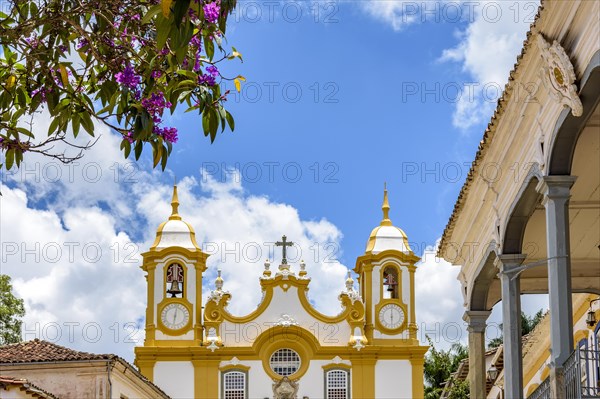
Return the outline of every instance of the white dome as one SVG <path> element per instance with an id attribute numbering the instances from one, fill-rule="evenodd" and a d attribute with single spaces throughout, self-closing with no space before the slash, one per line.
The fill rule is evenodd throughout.
<path id="1" fill-rule="evenodd" d="M 408 254 L 413 253 L 409 245 L 407 236 L 399 227 L 384 225 L 376 227 L 372 232 L 367 243 L 366 251 L 375 254 L 387 250 L 396 250 Z"/>
<path id="2" fill-rule="evenodd" d="M 191 226 L 181 220 L 169 220 L 164 223 L 161 230 L 157 231 L 157 236 L 158 242 L 155 248 L 160 249 L 168 247 L 177 246 L 189 249 L 196 249 L 195 240 L 195 234 Z"/>

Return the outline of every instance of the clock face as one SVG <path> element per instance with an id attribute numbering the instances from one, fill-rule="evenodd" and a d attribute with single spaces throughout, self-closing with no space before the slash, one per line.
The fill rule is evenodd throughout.
<path id="1" fill-rule="evenodd" d="M 387 304 L 380 309 L 379 314 L 379 320 L 382 325 L 386 328 L 391 329 L 396 329 L 400 327 L 403 323 L 405 317 L 403 309 L 398 305 L 394 304 Z"/>
<path id="2" fill-rule="evenodd" d="M 188 309 L 183 305 L 179 303 L 173 303 L 165 306 L 161 313 L 161 320 L 163 325 L 168 328 L 173 330 L 177 330 L 182 328 L 186 326 L 189 322 L 190 316 Z"/>

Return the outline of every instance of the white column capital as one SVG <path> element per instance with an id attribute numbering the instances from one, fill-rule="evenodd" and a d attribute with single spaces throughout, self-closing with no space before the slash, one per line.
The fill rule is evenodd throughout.
<path id="1" fill-rule="evenodd" d="M 566 175 L 553 175 L 549 176 L 545 176 L 541 179 L 535 189 L 540 193 L 544 195 L 543 204 L 545 204 L 547 198 L 556 199 L 566 199 L 570 198 L 570 190 L 577 178 L 576 176 Z"/>
<path id="2" fill-rule="evenodd" d="M 467 329 L 469 333 L 484 333 L 487 325 L 486 322 L 488 318 L 492 311 L 465 311 L 463 316 L 463 320 L 467 323 Z"/>
<path id="3" fill-rule="evenodd" d="M 516 268 L 520 267 L 526 258 L 526 254 L 504 254 L 500 255 L 497 255 L 494 261 L 494 265 L 499 271 L 499 275 L 506 275 L 513 274 Z"/>

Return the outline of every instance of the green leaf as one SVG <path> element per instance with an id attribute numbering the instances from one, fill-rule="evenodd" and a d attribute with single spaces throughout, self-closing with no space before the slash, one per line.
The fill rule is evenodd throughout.
<path id="1" fill-rule="evenodd" d="M 29 130 L 25 128 L 21 127 L 17 127 L 17 131 L 22 134 L 28 137 L 33 138 L 35 138 L 34 137 L 33 133 Z"/>
<path id="2" fill-rule="evenodd" d="M 5 154 L 5 161 L 6 169 L 9 170 L 12 168 L 14 161 L 14 149 L 11 148 L 7 150 Z"/>
<path id="3" fill-rule="evenodd" d="M 121 144 L 121 149 L 124 150 L 124 157 L 127 158 L 129 157 L 131 150 L 131 144 L 128 139 L 124 139 Z"/>
<path id="4" fill-rule="evenodd" d="M 135 159 L 138 160 L 139 160 L 140 157 L 142 152 L 143 146 L 143 142 L 141 141 L 137 141 L 135 146 L 134 151 Z"/>
<path id="5" fill-rule="evenodd" d="M 157 34 L 157 39 L 156 37 L 157 45 L 157 49 L 159 50 L 163 49 L 170 34 L 173 27 L 169 19 L 165 18 L 161 15 L 158 15 L 156 24 Z"/>
<path id="6" fill-rule="evenodd" d="M 174 10 L 173 10 L 175 23 L 177 27 L 179 27 L 183 18 L 187 13 L 190 4 L 190 0 L 175 0 L 175 5 Z"/>
<path id="7" fill-rule="evenodd" d="M 206 36 L 204 36 L 204 46 L 208 59 L 212 61 L 214 54 L 214 44 L 212 40 Z"/>
<path id="8" fill-rule="evenodd" d="M 94 135 L 94 128 L 92 120 L 90 116 L 87 112 L 80 113 L 81 117 L 81 123 L 84 128 L 89 135 L 93 137 Z"/>
<path id="9" fill-rule="evenodd" d="M 79 114 L 74 114 L 72 118 L 72 126 L 73 134 L 75 138 L 78 136 L 80 128 L 81 123 L 81 119 L 79 115 Z"/>
<path id="10" fill-rule="evenodd" d="M 142 18 L 141 23 L 144 24 L 151 22 L 152 18 L 153 18 L 162 11 L 162 5 L 158 4 L 149 9 L 145 16 Z"/>
<path id="11" fill-rule="evenodd" d="M 60 122 L 58 117 L 54 117 L 51 122 L 49 126 L 48 132 L 48 136 L 50 136 L 56 132 L 59 126 L 59 122 Z"/>
<path id="12" fill-rule="evenodd" d="M 235 124 L 233 116 L 227 110 L 226 113 L 226 117 L 225 117 L 229 126 L 229 127 L 233 133 L 235 126 Z"/>

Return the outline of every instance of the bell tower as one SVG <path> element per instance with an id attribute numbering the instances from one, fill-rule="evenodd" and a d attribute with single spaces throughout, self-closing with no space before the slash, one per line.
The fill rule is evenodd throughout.
<path id="1" fill-rule="evenodd" d="M 416 316 L 415 311 L 415 279 L 416 263 L 421 259 L 414 254 L 409 245 L 407 237 L 403 230 L 393 225 L 389 217 L 390 208 L 387 189 L 384 185 L 384 195 L 382 209 L 383 217 L 379 225 L 372 230 L 367 243 L 365 253 L 357 258 L 354 270 L 359 276 L 360 291 L 365 303 L 365 334 L 369 342 L 384 345 L 389 344 L 418 345 Z"/>
<path id="2" fill-rule="evenodd" d="M 202 252 L 196 241 L 194 230 L 190 224 L 182 220 L 178 212 L 179 202 L 176 184 L 174 185 L 171 205 L 172 209 L 170 217 L 158 227 L 155 241 L 147 252 L 142 254 L 143 260 L 142 270 L 146 273 L 147 286 L 146 333 L 144 347 L 179 346 L 199 346 L 202 341 L 202 278 L 208 255 Z M 140 370 L 151 379 L 151 373 L 144 373 L 144 364 L 139 364 Z M 136 358 L 139 354 L 140 348 L 136 348 Z"/>

